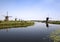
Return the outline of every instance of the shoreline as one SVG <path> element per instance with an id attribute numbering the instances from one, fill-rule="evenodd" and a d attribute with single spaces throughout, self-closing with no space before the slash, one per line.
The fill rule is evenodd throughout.
<path id="1" fill-rule="evenodd" d="M 60 21 L 48 21 L 47 23 L 51 24 L 60 24 Z M 41 21 L 42 23 L 46 23 L 46 22 L 47 21 Z"/>
<path id="2" fill-rule="evenodd" d="M 51 21 L 53 22 L 49 22 L 47 23 L 54 24 L 60 24 L 60 21 Z"/>
<path id="3" fill-rule="evenodd" d="M 11 28 L 16 27 L 14 28 L 19 27 L 25 27 L 29 26 L 34 25 L 34 22 L 32 21 L 2 21 L 0 24 L 0 29 L 3 28 Z"/>

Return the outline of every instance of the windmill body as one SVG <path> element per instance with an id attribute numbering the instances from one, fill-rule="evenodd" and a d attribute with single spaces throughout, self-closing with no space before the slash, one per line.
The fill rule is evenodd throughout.
<path id="1" fill-rule="evenodd" d="M 8 16 L 8 11 L 6 16 L 3 17 L 5 17 L 4 21 L 9 21 L 9 17 L 10 17 L 12 16 Z"/>
<path id="2" fill-rule="evenodd" d="M 9 16 L 5 16 L 5 21 L 9 21 Z"/>
<path id="3" fill-rule="evenodd" d="M 49 17 L 46 18 L 46 23 L 48 23 Z"/>

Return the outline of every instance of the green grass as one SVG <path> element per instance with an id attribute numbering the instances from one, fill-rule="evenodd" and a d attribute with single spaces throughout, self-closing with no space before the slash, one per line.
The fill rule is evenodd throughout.
<path id="1" fill-rule="evenodd" d="M 60 24 L 60 21 L 51 21 L 53 22 L 49 22 L 47 23 L 54 24 Z"/>
<path id="2" fill-rule="evenodd" d="M 53 42 L 60 42 L 60 30 L 57 30 L 55 31 L 50 34 L 50 38 L 53 40 L 55 41 Z"/>
<path id="3" fill-rule="evenodd" d="M 32 21 L 2 21 L 0 24 L 0 29 L 3 28 L 7 28 L 18 27 L 25 27 L 33 25 L 35 23 Z"/>
<path id="4" fill-rule="evenodd" d="M 48 21 L 49 24 L 60 24 L 60 21 Z M 42 23 L 46 23 L 46 21 L 42 21 Z"/>

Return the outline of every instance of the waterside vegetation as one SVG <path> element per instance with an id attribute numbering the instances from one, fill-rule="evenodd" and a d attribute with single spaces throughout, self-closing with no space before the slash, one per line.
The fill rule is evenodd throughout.
<path id="1" fill-rule="evenodd" d="M 52 20 L 48 21 L 47 23 L 52 24 L 60 24 L 60 21 L 50 21 Z M 42 23 L 46 23 L 46 21 L 41 21 Z"/>
<path id="2" fill-rule="evenodd" d="M 33 25 L 35 23 L 32 21 L 0 21 L 0 29 L 3 28 L 7 28 L 18 27 L 25 27 Z"/>
<path id="3" fill-rule="evenodd" d="M 55 42 L 60 42 L 60 30 L 57 30 L 55 31 L 50 34 L 50 38 Z"/>
<path id="4" fill-rule="evenodd" d="M 60 21 L 51 21 L 47 23 L 54 24 L 60 24 Z"/>

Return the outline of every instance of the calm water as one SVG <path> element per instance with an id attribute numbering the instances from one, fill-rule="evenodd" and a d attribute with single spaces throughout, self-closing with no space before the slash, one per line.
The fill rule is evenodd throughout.
<path id="1" fill-rule="evenodd" d="M 14 28 L 8 29 L 0 29 L 0 42 L 53 42 L 49 37 L 50 33 L 57 29 L 60 29 L 60 25 L 50 24 L 49 23 L 49 28 L 48 26 L 47 28 L 45 23 L 36 22 L 35 25 L 27 27 Z"/>

